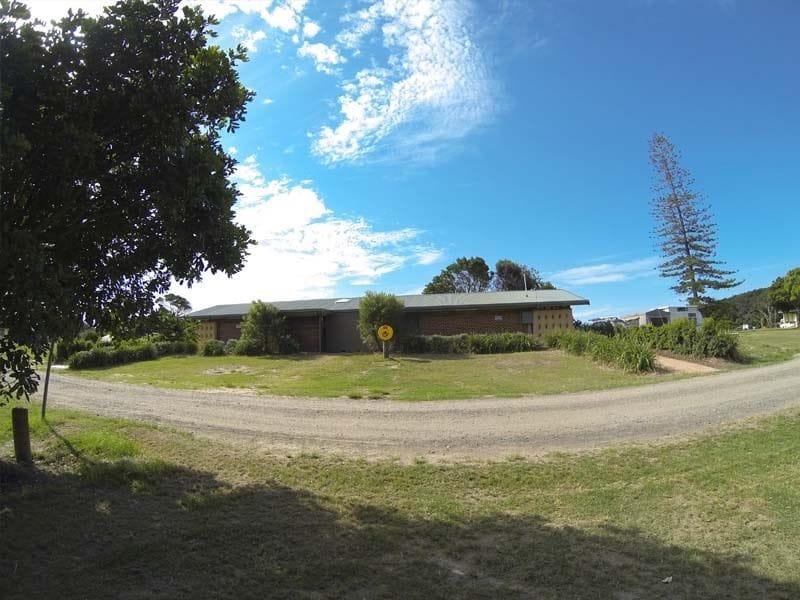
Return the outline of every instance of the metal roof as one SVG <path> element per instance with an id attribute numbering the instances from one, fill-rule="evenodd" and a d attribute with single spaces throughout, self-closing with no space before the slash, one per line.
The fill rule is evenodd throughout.
<path id="1" fill-rule="evenodd" d="M 528 308 L 538 308 L 569 305 L 588 305 L 590 301 L 565 290 L 536 290 L 529 291 L 485 292 L 477 293 L 398 295 L 397 298 L 403 302 L 407 311 L 416 312 L 435 310 Z M 321 314 L 358 311 L 361 298 L 341 298 L 269 302 L 280 311 L 286 314 L 310 313 Z M 209 319 L 227 317 L 241 317 L 249 311 L 252 303 L 219 305 L 193 312 L 187 316 L 200 319 Z"/>

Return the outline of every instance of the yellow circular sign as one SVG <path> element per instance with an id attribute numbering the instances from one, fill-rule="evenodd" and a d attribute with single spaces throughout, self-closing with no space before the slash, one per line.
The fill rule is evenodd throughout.
<path id="1" fill-rule="evenodd" d="M 388 341 L 392 339 L 394 333 L 393 328 L 389 325 L 383 325 L 378 328 L 377 333 L 378 338 L 382 341 Z"/>

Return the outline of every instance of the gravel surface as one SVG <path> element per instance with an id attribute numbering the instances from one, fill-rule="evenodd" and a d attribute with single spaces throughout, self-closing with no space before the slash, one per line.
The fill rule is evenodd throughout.
<path id="1" fill-rule="evenodd" d="M 625 389 L 505 399 L 491 398 L 451 401 L 411 402 L 266 396 L 224 391 L 184 391 L 102 382 L 61 374 L 52 375 L 49 406 L 75 408 L 106 416 L 116 416 L 166 424 L 203 435 L 248 444 L 277 452 L 318 451 L 370 457 L 397 457 L 407 460 L 422 456 L 434 461 L 499 459 L 511 455 L 535 456 L 554 451 L 583 451 L 624 443 L 682 438 L 707 428 L 800 406 L 800 358 L 777 365 L 719 373 L 690 379 Z"/>

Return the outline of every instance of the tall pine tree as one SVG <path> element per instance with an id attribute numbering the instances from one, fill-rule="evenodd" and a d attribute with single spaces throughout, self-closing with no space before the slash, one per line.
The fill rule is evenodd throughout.
<path id="1" fill-rule="evenodd" d="M 679 294 L 687 295 L 690 302 L 695 305 L 707 300 L 706 291 L 730 288 L 742 283 L 731 277 L 735 272 L 721 268 L 724 263 L 716 259 L 717 235 L 717 226 L 713 221 L 709 208 L 702 195 L 691 190 L 694 182 L 688 171 L 679 165 L 680 154 L 666 136 L 656 133 L 650 141 L 650 160 L 655 172 L 654 192 L 658 195 L 651 202 L 652 214 L 656 222 L 654 232 L 657 237 L 664 262 L 659 265 L 661 277 L 677 279 L 677 284 L 670 288 Z"/>

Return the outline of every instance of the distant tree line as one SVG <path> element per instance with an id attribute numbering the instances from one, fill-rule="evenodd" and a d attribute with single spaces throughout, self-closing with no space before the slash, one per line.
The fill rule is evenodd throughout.
<path id="1" fill-rule="evenodd" d="M 446 267 L 429 282 L 423 290 L 423 294 L 454 293 L 472 293 L 477 292 L 554 289 L 553 283 L 543 280 L 537 270 L 527 265 L 507 259 L 501 259 L 496 262 L 494 272 L 490 269 L 484 258 L 476 256 L 474 257 L 461 257 Z"/>
<path id="2" fill-rule="evenodd" d="M 779 312 L 800 311 L 800 268 L 795 268 L 790 270 L 783 276 L 776 278 L 770 286 L 749 291 L 719 300 L 710 300 L 702 305 L 703 316 L 731 322 L 734 326 L 740 326 L 746 324 L 762 327 L 775 327 L 779 320 Z"/>

